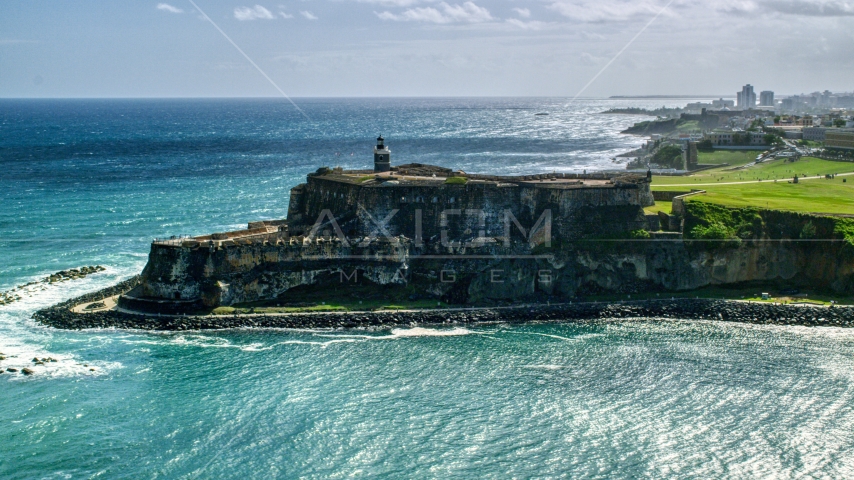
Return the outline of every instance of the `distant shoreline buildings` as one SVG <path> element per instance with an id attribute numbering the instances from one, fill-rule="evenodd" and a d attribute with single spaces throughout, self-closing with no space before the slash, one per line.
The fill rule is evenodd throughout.
<path id="1" fill-rule="evenodd" d="M 741 92 L 737 92 L 737 107 L 743 110 L 752 108 L 756 106 L 756 95 L 754 91 L 754 87 L 748 83 L 742 88 Z"/>

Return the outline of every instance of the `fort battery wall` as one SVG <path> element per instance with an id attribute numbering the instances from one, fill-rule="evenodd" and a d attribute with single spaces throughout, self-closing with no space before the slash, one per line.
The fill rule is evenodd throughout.
<path id="1" fill-rule="evenodd" d="M 376 228 L 376 223 L 391 218 L 384 225 L 390 235 L 419 236 L 425 240 L 440 238 L 443 230 L 451 237 L 464 238 L 482 233 L 486 236 L 501 236 L 506 234 L 506 217 L 508 213 L 526 228 L 533 227 L 547 210 L 552 217 L 554 234 L 564 239 L 573 239 L 612 234 L 646 228 L 643 207 L 654 204 L 647 178 L 633 176 L 611 178 L 601 175 L 572 175 L 560 174 L 514 177 L 467 175 L 463 184 L 454 184 L 441 177 L 437 179 L 402 175 L 382 177 L 357 176 L 332 173 L 309 175 L 307 182 L 292 189 L 288 217 L 289 228 L 292 233 L 308 233 L 327 210 L 334 217 L 345 235 L 370 235 Z"/>
<path id="2" fill-rule="evenodd" d="M 263 239 L 226 241 L 216 246 L 210 242 L 152 243 L 149 261 L 140 278 L 140 285 L 119 301 L 120 305 L 133 310 L 173 313 L 201 308 L 274 300 L 296 287 L 305 286 L 333 291 L 355 283 L 373 285 L 380 291 L 397 285 L 415 294 L 454 303 L 509 301 L 540 298 L 570 299 L 591 294 L 690 290 L 709 285 L 725 285 L 759 281 L 783 281 L 796 286 L 846 292 L 854 289 L 854 264 L 851 247 L 844 243 L 823 244 L 759 239 L 731 245 L 693 241 L 649 240 L 640 242 L 583 240 L 550 248 L 531 248 L 527 242 L 515 241 L 507 245 L 496 239 L 475 246 L 428 244 L 418 247 L 408 238 L 376 239 L 367 246 L 360 246 L 361 238 L 350 238 L 345 244 L 336 237 L 322 238 L 291 237 L 274 243 Z"/>
<path id="3" fill-rule="evenodd" d="M 399 272 L 406 270 L 410 246 L 408 239 L 378 239 L 365 246 L 355 243 L 343 243 L 337 238 L 274 237 L 263 238 L 252 235 L 235 240 L 211 241 L 152 242 L 148 263 L 141 274 L 139 286 L 128 295 L 135 299 L 155 299 L 189 302 L 196 306 L 212 307 L 274 298 L 293 287 L 318 283 L 326 277 L 337 279 L 339 271 L 352 275 L 352 270 L 359 270 L 361 278 L 376 284 L 392 284 L 405 282 Z"/>

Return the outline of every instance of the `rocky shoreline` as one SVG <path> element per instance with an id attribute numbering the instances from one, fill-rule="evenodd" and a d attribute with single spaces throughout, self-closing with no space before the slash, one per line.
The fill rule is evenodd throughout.
<path id="1" fill-rule="evenodd" d="M 105 271 L 105 267 L 98 265 L 93 266 L 86 266 L 57 272 L 39 281 L 35 281 L 22 285 L 16 287 L 8 291 L 0 292 L 0 306 L 13 303 L 22 299 L 21 295 L 26 293 L 28 289 L 54 283 L 62 282 L 84 278 L 89 275 Z"/>
<path id="2" fill-rule="evenodd" d="M 754 324 L 847 327 L 854 327 L 854 307 L 817 307 L 706 299 L 646 300 L 616 303 L 580 303 L 524 305 L 513 307 L 430 310 L 328 313 L 257 314 L 188 316 L 161 316 L 146 314 L 129 314 L 113 310 L 89 313 L 74 313 L 69 309 L 78 304 L 97 301 L 128 291 L 137 284 L 138 278 L 134 277 L 112 287 L 64 302 L 36 312 L 33 319 L 47 326 L 62 329 L 114 328 L 169 331 L 223 329 L 247 327 L 262 328 L 345 328 L 420 325 L 451 325 L 508 322 L 518 323 L 533 322 L 565 322 L 628 318 L 647 318 L 713 320 Z"/>

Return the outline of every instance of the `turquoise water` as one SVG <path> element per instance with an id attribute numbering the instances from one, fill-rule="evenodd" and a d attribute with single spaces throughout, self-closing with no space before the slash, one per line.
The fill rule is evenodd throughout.
<path id="1" fill-rule="evenodd" d="M 611 168 L 614 154 L 641 142 L 617 133 L 637 117 L 593 115 L 614 105 L 662 106 L 643 102 L 546 99 L 302 100 L 312 122 L 305 122 L 283 102 L 266 100 L 176 101 L 0 101 L 0 289 L 7 289 L 63 269 L 100 263 L 109 270 L 79 281 L 29 288 L 20 302 L 0 308 L 0 366 L 22 368 L 35 356 L 56 358 L 32 376 L 0 374 L 0 478 L 395 478 L 548 477 L 637 478 L 850 477 L 854 471 L 854 334 L 842 329 L 752 326 L 711 322 L 632 320 L 577 324 L 503 325 L 445 329 L 411 328 L 371 331 L 235 331 L 163 334 L 107 330 L 70 333 L 43 328 L 29 320 L 35 309 L 102 287 L 141 270 L 151 237 L 203 233 L 285 215 L 289 189 L 319 165 L 369 166 L 372 137 L 385 134 L 396 162 L 430 162 L 475 172 L 566 171 Z"/>

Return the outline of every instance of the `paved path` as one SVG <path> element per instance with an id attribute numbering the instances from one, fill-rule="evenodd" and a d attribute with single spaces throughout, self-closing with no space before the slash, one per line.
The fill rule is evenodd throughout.
<path id="1" fill-rule="evenodd" d="M 75 313 L 89 313 L 100 312 L 116 308 L 117 304 L 117 299 L 119 295 L 116 295 L 99 301 L 85 303 L 74 306 L 71 310 Z M 104 302 L 104 307 L 93 309 L 87 309 L 85 308 L 94 303 Z"/>

